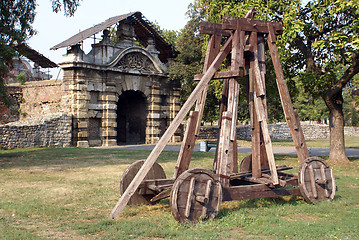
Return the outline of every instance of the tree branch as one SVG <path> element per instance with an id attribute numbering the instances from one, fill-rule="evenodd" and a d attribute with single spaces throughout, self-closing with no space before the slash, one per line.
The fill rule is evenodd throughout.
<path id="1" fill-rule="evenodd" d="M 355 75 L 359 73 L 359 50 L 355 51 L 357 52 L 354 52 L 350 60 L 351 64 L 347 69 L 339 80 L 337 84 L 336 84 L 323 93 L 329 97 L 334 97 L 338 92 L 342 90 L 345 86 Z"/>

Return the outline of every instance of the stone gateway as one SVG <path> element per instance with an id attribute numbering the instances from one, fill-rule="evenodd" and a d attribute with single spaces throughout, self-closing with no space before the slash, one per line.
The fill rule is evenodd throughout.
<path id="1" fill-rule="evenodd" d="M 176 53 L 170 44 L 168 44 L 143 16 L 140 11 L 111 18 L 102 23 L 81 32 L 52 48 L 68 47 L 67 54 L 63 56 L 63 61 L 60 65 L 63 71 L 63 80 L 64 94 L 68 96 L 67 101 L 73 115 L 73 144 L 80 147 L 97 146 L 111 146 L 124 143 L 156 143 L 179 110 L 179 83 L 170 81 L 165 73 Z M 87 55 L 82 49 L 80 43 L 84 39 L 92 36 L 98 32 L 102 32 L 102 38 L 100 42 L 93 44 L 91 50 Z M 180 141 L 180 131 L 173 137 L 172 141 Z"/>

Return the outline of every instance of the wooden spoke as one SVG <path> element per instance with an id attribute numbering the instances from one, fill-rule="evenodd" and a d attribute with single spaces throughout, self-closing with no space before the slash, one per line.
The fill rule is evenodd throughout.
<path id="1" fill-rule="evenodd" d="M 194 169 L 190 169 L 184 172 L 178 177 L 173 186 L 170 197 L 171 197 L 170 202 L 172 214 L 177 221 L 182 222 L 187 221 L 196 222 L 200 219 L 213 218 L 218 214 L 222 200 L 222 188 L 217 177 L 212 171 L 195 167 Z"/>
<path id="2" fill-rule="evenodd" d="M 120 182 L 120 194 L 122 195 L 126 190 L 129 185 L 130 184 L 137 173 L 142 166 L 144 162 L 144 160 L 138 160 L 130 165 L 125 171 L 122 175 Z M 154 194 L 149 194 L 143 195 L 139 193 L 139 189 L 137 189 L 134 193 L 130 199 L 128 203 L 129 205 L 133 205 L 150 204 L 155 202 L 153 201 L 149 201 L 156 195 Z M 166 179 L 166 175 L 162 167 L 157 163 L 155 163 L 151 168 L 144 179 L 144 180 L 151 179 Z"/>
<path id="3" fill-rule="evenodd" d="M 299 181 L 300 189 L 301 193 L 306 201 L 314 204 L 320 201 L 327 200 L 331 201 L 334 197 L 336 189 L 335 180 L 332 171 L 327 163 L 322 158 L 316 157 L 308 157 L 301 165 L 299 171 Z"/>

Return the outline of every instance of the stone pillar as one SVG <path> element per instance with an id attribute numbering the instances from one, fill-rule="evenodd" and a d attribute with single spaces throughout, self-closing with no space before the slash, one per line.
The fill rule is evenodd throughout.
<path id="1" fill-rule="evenodd" d="M 180 110 L 180 88 L 178 88 L 174 87 L 170 97 L 170 122 L 171 124 L 174 118 L 175 118 L 177 114 Z M 179 128 L 178 128 L 172 137 L 171 142 L 180 142 L 182 138 L 182 131 L 181 127 Z"/>
<path id="2" fill-rule="evenodd" d="M 116 88 L 116 84 L 111 82 L 107 82 L 105 87 L 105 91 L 102 96 L 102 100 L 104 108 L 103 107 L 102 126 L 102 138 L 103 140 L 102 145 L 105 146 L 116 146 L 117 144 L 117 130 L 116 132 L 117 124 L 116 118 L 117 116 L 116 112 L 117 108 L 117 103 Z"/>
<path id="3" fill-rule="evenodd" d="M 73 115 L 74 113 L 75 122 L 74 120 L 75 127 L 77 131 L 75 138 L 77 141 L 77 147 L 89 147 L 88 134 L 88 116 L 89 100 L 90 98 L 89 93 L 87 90 L 87 82 L 80 76 L 78 76 L 77 85 L 74 97 L 76 98 L 74 106 L 73 105 L 74 110 Z"/>

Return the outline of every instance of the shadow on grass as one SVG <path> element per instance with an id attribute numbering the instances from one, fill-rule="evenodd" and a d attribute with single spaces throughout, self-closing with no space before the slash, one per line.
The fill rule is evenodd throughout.
<path id="1" fill-rule="evenodd" d="M 26 149 L 18 149 L 14 150 L 0 151 L 0 169 L 19 168 L 41 167 L 46 168 L 55 168 L 59 170 L 63 170 L 71 168 L 78 168 L 96 166 L 114 165 L 123 164 L 130 164 L 137 160 L 146 159 L 151 151 L 147 150 L 110 149 L 86 148 L 28 148 Z M 172 161 L 176 162 L 178 152 L 174 152 L 166 151 L 167 152 L 162 152 L 157 161 L 160 163 L 164 163 Z"/>
<path id="2" fill-rule="evenodd" d="M 250 199 L 238 201 L 236 205 L 234 206 L 226 207 L 222 207 L 217 217 L 215 217 L 219 219 L 224 218 L 231 214 L 232 212 L 237 210 L 240 209 L 252 209 L 269 208 L 273 206 L 280 206 L 282 205 L 297 206 L 303 203 L 303 197 L 301 196 L 288 196 L 284 198 L 282 197 L 264 198 Z"/>

